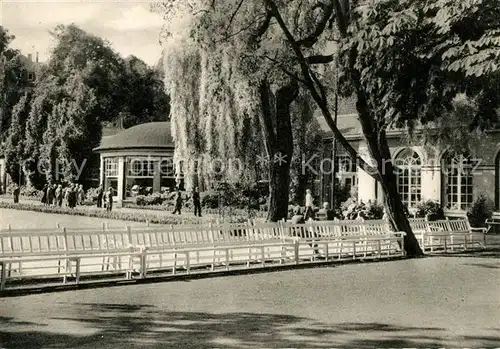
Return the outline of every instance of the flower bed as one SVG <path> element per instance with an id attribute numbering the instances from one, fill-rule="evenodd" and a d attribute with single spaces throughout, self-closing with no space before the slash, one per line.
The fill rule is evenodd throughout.
<path id="1" fill-rule="evenodd" d="M 175 207 L 172 205 L 167 205 L 163 204 L 159 205 L 138 205 L 134 203 L 125 203 L 123 207 L 140 210 L 168 211 L 172 211 Z M 202 214 L 209 214 L 218 215 L 221 213 L 218 209 L 202 208 Z M 233 209 L 231 214 L 238 216 L 248 216 L 248 211 L 241 209 Z M 266 216 L 267 212 L 263 211 L 259 211 L 253 210 L 252 213 L 257 217 L 261 218 Z M 193 207 L 184 207 L 182 208 L 188 212 L 193 211 Z M 227 209 L 222 213 L 225 215 L 230 215 Z"/>

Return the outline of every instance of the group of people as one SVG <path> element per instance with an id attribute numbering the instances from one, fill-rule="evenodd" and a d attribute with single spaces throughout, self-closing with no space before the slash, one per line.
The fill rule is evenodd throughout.
<path id="1" fill-rule="evenodd" d="M 192 192 L 191 197 L 193 201 L 194 211 L 194 215 L 197 216 L 201 217 L 201 204 L 200 195 L 198 187 L 195 187 Z M 182 194 L 179 188 L 177 188 L 174 200 L 174 209 L 173 214 L 177 214 L 177 212 L 180 216 L 183 203 L 183 199 Z"/>
<path id="2" fill-rule="evenodd" d="M 330 209 L 328 202 L 323 203 L 323 207 L 315 213 L 313 208 L 314 206 L 314 199 L 310 189 L 306 189 L 305 206 L 304 213 L 299 205 L 295 206 L 293 210 L 293 215 L 291 219 L 293 224 L 299 224 L 304 223 L 310 219 L 315 220 L 328 220 L 326 221 L 334 220 L 335 216 L 334 211 Z"/>
<path id="3" fill-rule="evenodd" d="M 112 187 L 109 187 L 107 191 L 105 193 L 103 187 L 100 185 L 97 190 L 97 207 L 101 209 L 104 205 L 105 206 L 107 211 L 112 211 L 113 204 L 114 190 Z"/>
<path id="4" fill-rule="evenodd" d="M 63 188 L 62 184 L 57 184 L 47 183 L 43 189 L 43 195 L 41 201 L 44 205 L 51 206 L 57 206 L 62 207 L 64 201 L 66 206 L 70 208 L 74 208 L 77 204 L 82 205 L 85 200 L 85 192 L 82 184 L 71 183 L 67 186 Z"/>

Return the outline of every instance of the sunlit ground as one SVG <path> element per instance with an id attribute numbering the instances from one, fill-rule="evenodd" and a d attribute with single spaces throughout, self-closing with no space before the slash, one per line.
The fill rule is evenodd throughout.
<path id="1" fill-rule="evenodd" d="M 179 348 L 358 347 L 447 347 L 500 347 L 500 258 L 486 258 L 431 257 L 431 258 L 277 272 L 273 273 L 95 289 L 0 299 L 0 348 Z"/>
<path id="2" fill-rule="evenodd" d="M 52 214 L 37 212 L 7 209 L 0 209 L 0 229 L 5 229 L 10 224 L 13 229 L 18 229 L 25 228 L 29 229 L 46 228 L 53 228 L 57 226 L 57 224 L 64 227 L 93 227 L 98 228 L 102 227 L 103 222 L 107 222 L 110 227 L 140 226 L 144 226 L 145 223 L 110 219 L 106 219 L 90 217 L 59 214 Z"/>
<path id="3" fill-rule="evenodd" d="M 500 253 L 489 253 L 490 258 L 435 257 L 419 259 L 278 272 L 263 274 L 85 290 L 0 299 L 0 348 L 197 348 L 372 347 L 500 347 Z M 101 226 L 103 219 L 1 209 L 0 226 L 4 227 L 9 223 L 16 228 L 47 228 L 59 224 L 67 226 Z M 109 225 L 118 226 L 135 223 L 109 220 Z"/>

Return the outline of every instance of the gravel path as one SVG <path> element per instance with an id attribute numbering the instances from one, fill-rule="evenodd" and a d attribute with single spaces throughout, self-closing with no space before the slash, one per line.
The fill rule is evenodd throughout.
<path id="1" fill-rule="evenodd" d="M 396 348 L 435 347 L 500 347 L 500 259 L 494 258 L 431 257 L 423 259 L 339 266 L 252 275 L 95 289 L 0 299 L 0 348 L 249 348 L 348 347 L 363 348 L 386 347 Z"/>
<path id="2" fill-rule="evenodd" d="M 52 228 L 57 227 L 57 224 L 66 227 L 90 227 L 101 228 L 103 223 L 106 222 L 111 227 L 118 228 L 128 226 L 144 226 L 146 223 L 141 222 L 126 221 L 122 220 L 106 219 L 82 216 L 59 214 L 53 214 L 0 208 L 0 229 L 5 229 L 10 224 L 12 229 L 18 229 L 25 228 L 29 229 L 42 228 Z"/>

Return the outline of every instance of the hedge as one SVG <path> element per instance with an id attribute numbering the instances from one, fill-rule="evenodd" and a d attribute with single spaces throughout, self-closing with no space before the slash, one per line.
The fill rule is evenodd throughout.
<path id="1" fill-rule="evenodd" d="M 174 208 L 173 204 L 168 206 L 164 204 L 160 205 L 140 205 L 132 203 L 125 203 L 124 206 L 126 208 L 141 210 L 164 211 L 172 211 Z M 208 214 L 212 214 L 219 215 L 219 209 L 213 209 L 202 207 L 202 213 Z M 241 209 L 232 209 L 236 216 L 244 216 L 248 214 L 247 210 Z M 264 211 L 259 211 L 253 210 L 253 211 L 257 217 L 265 217 L 268 213 Z M 193 207 L 184 207 L 181 209 L 189 212 L 193 211 Z M 226 215 L 228 215 L 226 207 Z"/>
<path id="2" fill-rule="evenodd" d="M 106 219 L 113 219 L 137 222 L 147 222 L 155 224 L 198 224 L 205 221 L 197 217 L 173 216 L 158 216 L 153 214 L 133 212 L 113 211 L 109 212 L 104 209 L 91 209 L 87 208 L 83 210 L 79 209 L 73 209 L 66 207 L 58 207 L 35 204 L 0 202 L 0 208 L 20 210 L 56 214 L 65 214 L 78 216 L 82 216 Z M 244 221 L 244 217 L 233 217 L 237 221 Z"/>

